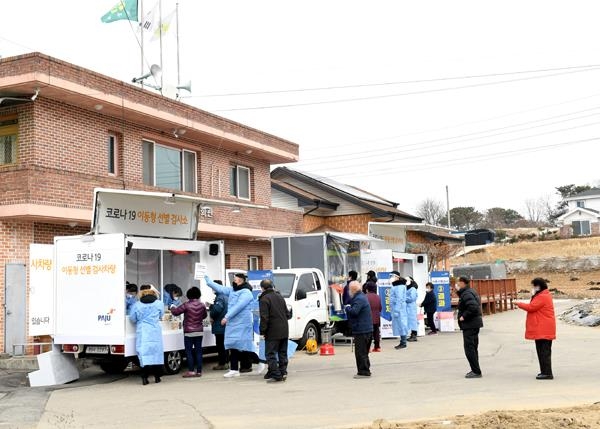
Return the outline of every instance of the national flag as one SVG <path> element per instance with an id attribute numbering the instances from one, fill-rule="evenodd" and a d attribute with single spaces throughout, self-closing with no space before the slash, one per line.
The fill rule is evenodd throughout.
<path id="1" fill-rule="evenodd" d="M 159 40 L 161 31 L 162 31 L 162 36 L 166 35 L 169 31 L 171 27 L 171 21 L 172 21 L 175 14 L 175 10 L 174 10 L 162 20 L 161 24 L 154 29 L 153 34 L 151 41 Z"/>
<path id="2" fill-rule="evenodd" d="M 143 31 L 147 31 L 153 33 L 158 26 L 158 16 L 157 18 L 158 2 L 150 11 L 146 13 L 139 25 L 139 30 L 143 32 Z"/>
<path id="3" fill-rule="evenodd" d="M 104 23 L 108 23 L 120 20 L 138 21 L 138 0 L 120 0 L 111 10 L 101 17 L 101 21 Z"/>

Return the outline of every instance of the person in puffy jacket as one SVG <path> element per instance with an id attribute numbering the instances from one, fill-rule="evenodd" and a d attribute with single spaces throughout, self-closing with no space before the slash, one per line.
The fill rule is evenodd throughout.
<path id="1" fill-rule="evenodd" d="M 465 354 L 472 370 L 464 376 L 466 378 L 481 378 L 482 374 L 479 364 L 478 348 L 479 342 L 479 332 L 483 324 L 480 299 L 476 291 L 469 286 L 469 279 L 460 276 L 455 287 L 459 297 L 458 312 L 457 316 L 459 326 L 463 334 L 463 343 Z"/>
<path id="2" fill-rule="evenodd" d="M 431 330 L 428 335 L 436 335 L 438 331 L 435 325 L 434 316 L 437 309 L 437 299 L 433 290 L 433 283 L 429 282 L 426 285 L 426 294 L 421 306 L 426 314 L 426 319 L 427 325 Z"/>
<path id="3" fill-rule="evenodd" d="M 373 325 L 370 306 L 365 294 L 362 293 L 362 285 L 357 281 L 351 281 L 349 284 L 350 303 L 345 306 L 345 310 L 351 327 L 354 344 L 355 357 L 357 369 L 357 373 L 353 378 L 366 378 L 371 376 L 369 355 L 369 350 L 372 339 Z"/>
<path id="4" fill-rule="evenodd" d="M 164 354 L 162 336 L 162 330 L 160 321 L 164 313 L 164 307 L 158 296 L 158 291 L 152 284 L 148 284 L 140 286 L 140 300 L 134 304 L 130 311 L 129 317 L 132 323 L 136 324 L 136 352 L 140 363 L 143 385 L 149 384 L 148 377 L 151 373 L 154 375 L 156 384 L 160 382 L 164 363 Z"/>
<path id="5" fill-rule="evenodd" d="M 229 370 L 229 354 L 224 345 L 225 326 L 221 325 L 221 321 L 227 312 L 228 306 L 228 296 L 222 293 L 217 293 L 214 300 L 213 304 L 210 305 L 209 310 L 211 321 L 212 333 L 214 333 L 218 356 L 218 364 L 212 367 L 213 370 Z M 215 280 L 214 282 L 222 286 L 221 280 Z"/>
<path id="6" fill-rule="evenodd" d="M 186 296 L 188 301 L 177 307 L 171 306 L 171 313 L 176 316 L 184 313 L 183 329 L 184 331 L 184 343 L 188 367 L 188 372 L 182 375 L 185 377 L 199 377 L 202 373 L 202 352 L 203 330 L 203 321 L 207 316 L 207 310 L 205 304 L 200 301 L 201 293 L 200 289 L 194 286 L 187 291 Z"/>
<path id="7" fill-rule="evenodd" d="M 406 286 L 407 290 L 406 295 L 406 302 L 408 329 L 410 332 L 410 336 L 406 341 L 417 342 L 418 327 L 417 310 L 417 305 L 416 303 L 418 295 L 417 290 L 418 286 L 416 282 L 409 276 L 407 276 L 406 281 Z"/>
<path id="8" fill-rule="evenodd" d="M 223 286 L 213 282 L 207 275 L 205 278 L 207 285 L 213 289 L 216 293 L 221 293 L 228 296 L 228 308 L 227 312 L 221 321 L 221 325 L 226 326 L 224 341 L 225 348 L 229 350 L 230 354 L 230 370 L 224 374 L 225 378 L 240 377 L 240 364 L 242 369 L 251 366 L 250 355 L 255 352 L 253 328 L 253 318 L 252 309 L 254 300 L 250 285 L 246 282 L 246 276 L 242 273 L 237 273 L 234 277 L 233 286 Z"/>
<path id="9" fill-rule="evenodd" d="M 534 278 L 531 283 L 533 287 L 531 300 L 529 304 L 523 303 L 517 303 L 517 307 L 527 311 L 525 339 L 535 340 L 536 348 L 540 369 L 540 374 L 537 375 L 536 379 L 541 380 L 549 380 L 553 379 L 553 375 L 551 361 L 551 354 L 552 342 L 556 337 L 556 322 L 552 296 L 548 290 L 547 282 L 541 278 Z"/>
<path id="10" fill-rule="evenodd" d="M 394 347 L 397 349 L 402 349 L 407 347 L 408 323 L 406 305 L 406 279 L 402 278 L 398 271 L 392 271 L 390 275 L 390 279 L 392 283 L 392 287 L 390 293 L 390 307 L 392 315 L 392 330 L 394 336 L 400 337 L 400 343 Z"/>

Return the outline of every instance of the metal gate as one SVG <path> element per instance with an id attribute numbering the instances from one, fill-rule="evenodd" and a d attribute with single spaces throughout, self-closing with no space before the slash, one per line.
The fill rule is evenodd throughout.
<path id="1" fill-rule="evenodd" d="M 4 352 L 13 354 L 13 345 L 26 343 L 26 264 L 11 263 L 5 265 L 5 276 L 4 280 L 5 288 L 4 318 L 5 322 L 4 337 Z"/>

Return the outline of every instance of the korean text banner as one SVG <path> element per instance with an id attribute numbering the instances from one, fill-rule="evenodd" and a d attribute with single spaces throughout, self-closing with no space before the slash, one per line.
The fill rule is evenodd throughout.
<path id="1" fill-rule="evenodd" d="M 28 328 L 29 336 L 46 335 L 50 335 L 54 333 L 54 299 L 53 278 L 54 274 L 53 267 L 53 245 L 35 244 L 30 244 L 29 274 L 30 278 L 29 303 L 28 307 L 29 311 Z"/>
<path id="2" fill-rule="evenodd" d="M 394 337 L 392 327 L 392 317 L 390 303 L 390 294 L 392 286 L 390 279 L 390 272 L 381 272 L 377 273 L 378 281 L 378 291 L 381 301 L 382 306 L 380 332 L 382 338 L 390 338 Z"/>
<path id="3" fill-rule="evenodd" d="M 430 273 L 431 282 L 433 283 L 434 291 L 437 301 L 437 312 L 444 312 L 451 311 L 450 279 L 450 275 L 448 271 L 434 271 Z"/>

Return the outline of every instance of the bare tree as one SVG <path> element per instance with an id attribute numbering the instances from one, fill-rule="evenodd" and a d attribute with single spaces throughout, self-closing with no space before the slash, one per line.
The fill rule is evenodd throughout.
<path id="1" fill-rule="evenodd" d="M 527 216 L 527 220 L 534 224 L 536 226 L 540 226 L 547 223 L 550 216 L 553 210 L 551 198 L 552 197 L 548 194 L 535 198 L 530 198 L 525 200 L 525 205 Z"/>
<path id="2" fill-rule="evenodd" d="M 427 198 L 419 204 L 416 210 L 417 215 L 423 218 L 427 224 L 435 225 L 439 225 L 445 214 L 445 209 L 443 203 L 439 201 L 429 198 Z"/>

